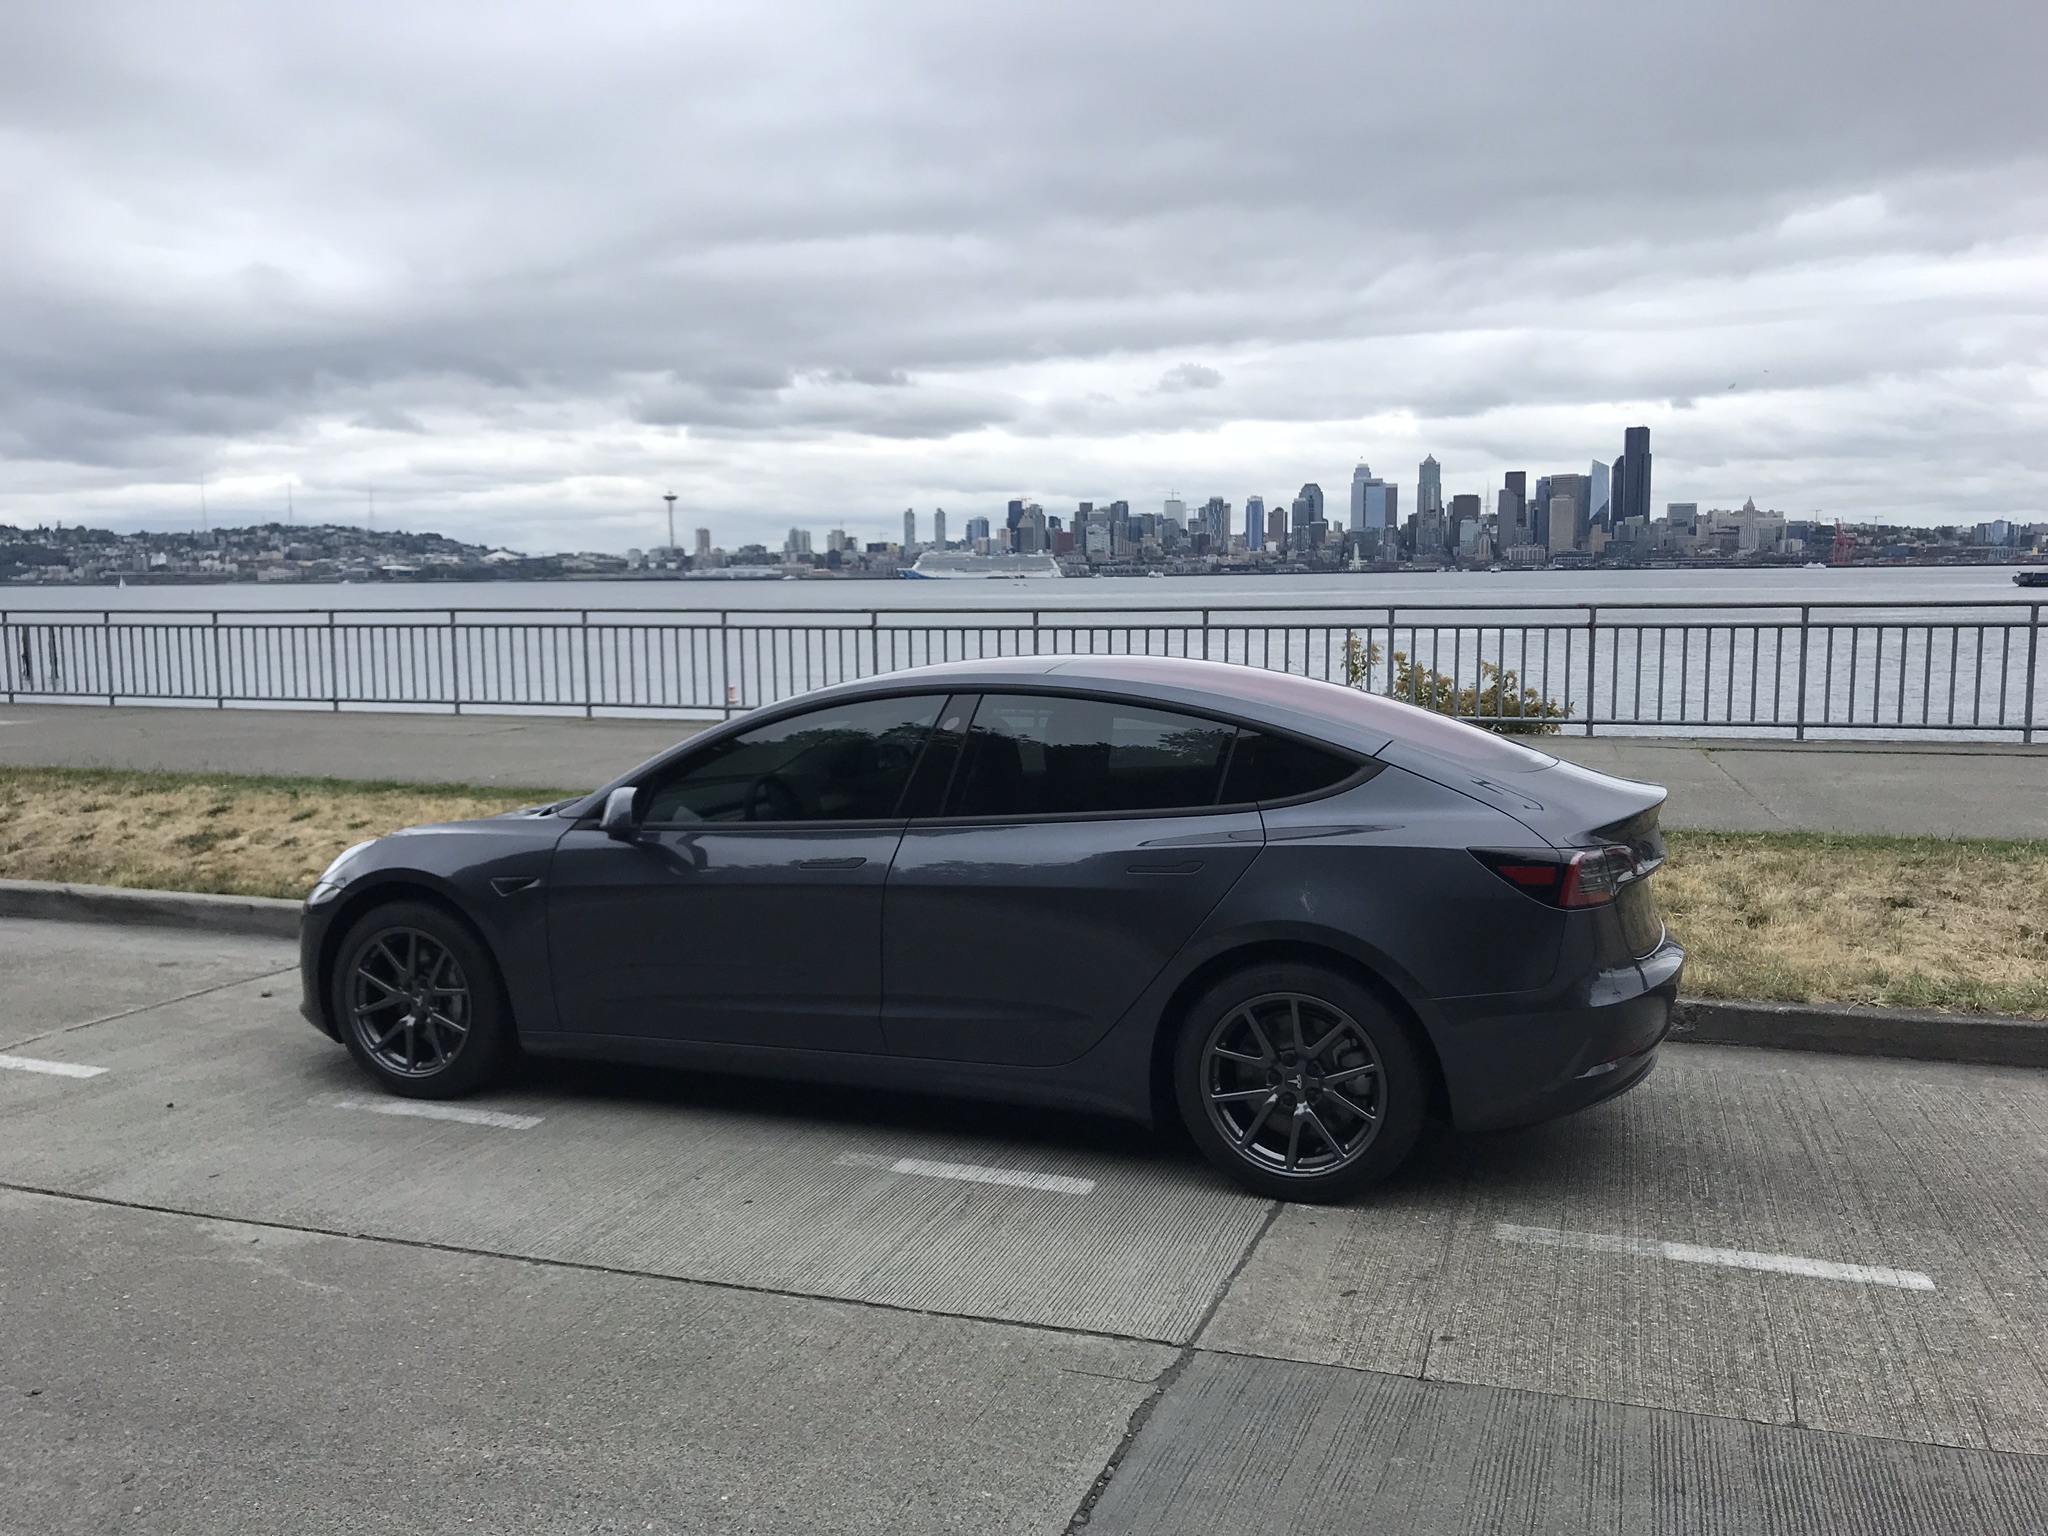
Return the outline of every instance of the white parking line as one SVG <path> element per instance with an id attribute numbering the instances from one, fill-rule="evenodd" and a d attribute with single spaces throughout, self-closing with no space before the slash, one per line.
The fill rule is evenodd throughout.
<path id="1" fill-rule="evenodd" d="M 1683 1262 L 1928 1291 L 1936 1289 L 1932 1278 L 1924 1273 L 1881 1266 L 1834 1262 L 1789 1255 L 1737 1250 L 1635 1237 L 1496 1223 L 1495 1236 L 1502 1241 L 1533 1245 L 1627 1254 Z"/>
<path id="2" fill-rule="evenodd" d="M 0 1055 L 0 1069 L 13 1070 L 76 1078 L 89 1078 L 105 1073 L 108 1068 L 9 1055 Z"/>
<path id="3" fill-rule="evenodd" d="M 392 1098 L 373 1098 L 353 1096 L 323 1096 L 310 1101 L 323 1106 L 360 1110 L 388 1115 L 465 1123 L 517 1130 L 530 1129 L 541 1124 L 544 1117 L 436 1103 Z"/>
<path id="4" fill-rule="evenodd" d="M 895 1173 L 1063 1193 L 1086 1194 L 1096 1189 L 1095 1181 L 1082 1178 L 1001 1168 L 864 1154 L 845 1154 L 835 1159 L 839 1165 L 877 1169 Z"/>

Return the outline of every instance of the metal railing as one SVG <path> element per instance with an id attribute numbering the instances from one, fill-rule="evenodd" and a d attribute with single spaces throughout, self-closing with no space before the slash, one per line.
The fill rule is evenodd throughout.
<path id="1" fill-rule="evenodd" d="M 921 606 L 850 611 L 445 609 L 441 610 L 0 611 L 0 676 L 8 701 L 76 701 L 644 714 L 729 715 L 829 684 L 952 659 L 1082 653 L 1205 657 L 1366 686 L 1472 718 L 1553 707 L 1564 731 L 1811 736 L 1976 736 L 2030 742 L 2044 723 L 2040 603 L 2018 603 L 1425 606 L 1251 605 L 1119 609 L 1073 604 L 1020 609 Z M 1513 674 L 1516 692 L 1488 691 L 1490 667 Z"/>

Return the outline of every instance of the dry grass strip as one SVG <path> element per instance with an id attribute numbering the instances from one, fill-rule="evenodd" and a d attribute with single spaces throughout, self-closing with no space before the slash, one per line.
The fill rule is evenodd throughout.
<path id="1" fill-rule="evenodd" d="M 289 898 L 302 898 L 328 862 L 345 847 L 413 824 L 484 816 L 560 797 L 561 791 L 403 785 L 339 781 L 85 770 L 0 768 L 0 877 Z"/>
<path id="2" fill-rule="evenodd" d="M 2048 1016 L 2048 842 L 1685 832 L 1667 834 L 1672 857 L 1655 884 L 1669 928 L 1690 951 L 1684 990 L 1700 997 L 1859 1004 Z"/>
<path id="3" fill-rule="evenodd" d="M 1843 1002 L 2048 1016 L 2048 842 L 1673 832 L 1670 861 L 1655 886 L 1671 930 L 1690 950 L 1685 990 L 1699 996 L 1810 1002 Z M 301 897 L 330 859 L 349 845 L 408 825 L 494 814 L 567 794 L 560 790 L 521 790 L 58 769 L 0 769 L 0 877 L 285 897 Z"/>

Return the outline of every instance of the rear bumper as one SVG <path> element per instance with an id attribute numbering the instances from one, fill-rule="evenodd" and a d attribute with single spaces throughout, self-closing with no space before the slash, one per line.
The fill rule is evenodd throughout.
<path id="1" fill-rule="evenodd" d="M 1503 999 L 1469 999 L 1469 1009 L 1447 1019 L 1437 1036 L 1454 1123 L 1461 1130 L 1495 1130 L 1530 1125 L 1575 1112 L 1623 1093 L 1648 1076 L 1671 1025 L 1685 955 L 1681 947 L 1667 938 L 1656 950 L 1627 966 L 1596 972 L 1566 992 L 1526 1006 L 1501 1006 Z"/>

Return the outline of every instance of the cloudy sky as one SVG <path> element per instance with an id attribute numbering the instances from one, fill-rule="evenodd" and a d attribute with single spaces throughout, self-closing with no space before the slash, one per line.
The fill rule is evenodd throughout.
<path id="1" fill-rule="evenodd" d="M 299 518 L 387 522 L 531 548 L 620 548 L 659 541 L 664 490 L 725 544 L 836 524 L 877 535 L 940 504 L 957 520 L 1026 494 L 1063 513 L 1078 499 L 1286 495 L 1308 478 L 1339 489 L 1360 458 L 1407 485 L 1432 451 L 1452 492 L 1617 455 L 1625 425 L 1652 426 L 1656 498 L 1932 522 L 2048 513 L 2048 12 L 2037 0 L 1718 0 L 1171 3 L 478 3 L 63 3 L 0 7 L 0 522 L 192 527 L 203 483 L 214 522 Z"/>

